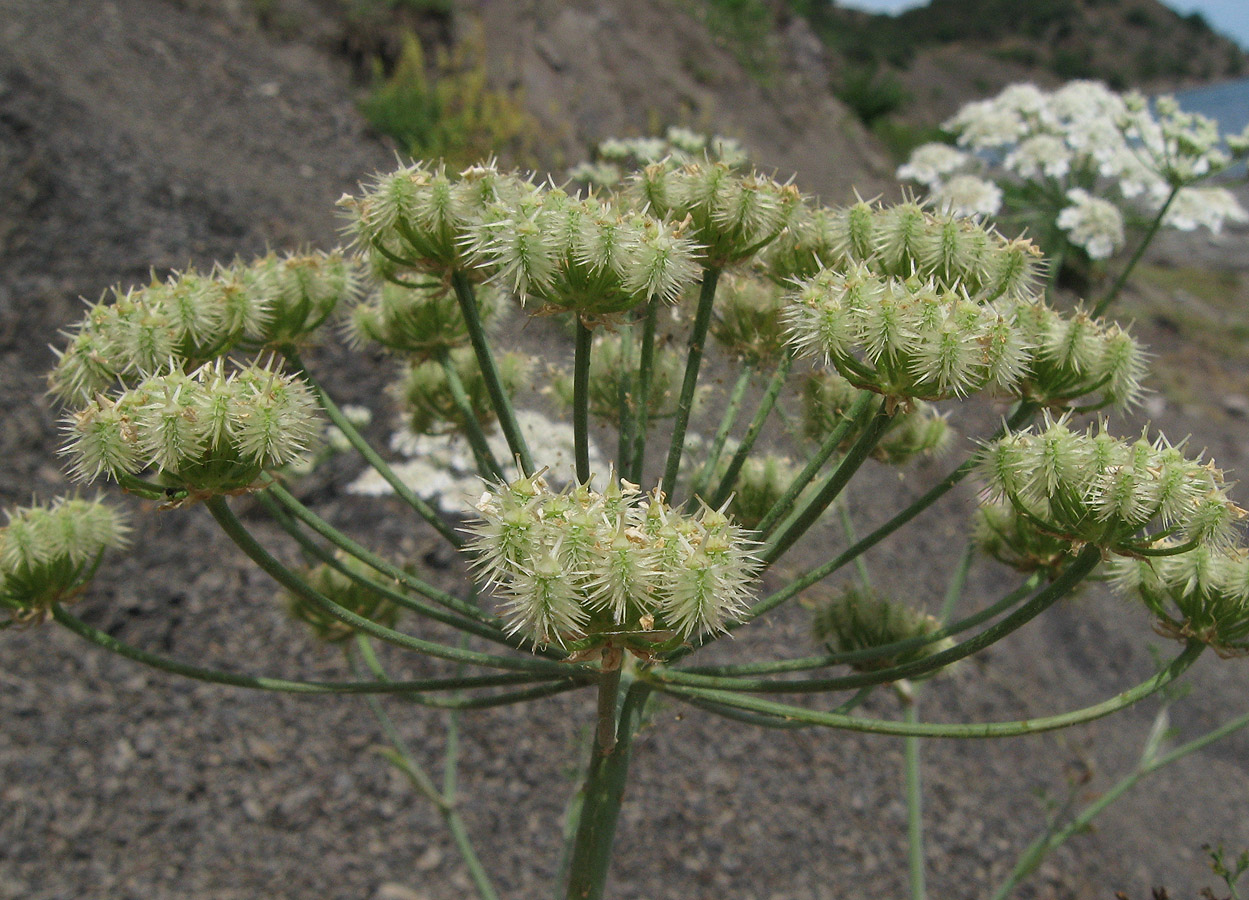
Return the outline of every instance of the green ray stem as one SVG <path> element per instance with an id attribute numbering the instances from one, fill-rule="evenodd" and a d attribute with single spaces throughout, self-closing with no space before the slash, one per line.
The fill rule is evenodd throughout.
<path id="1" fill-rule="evenodd" d="M 859 393 L 850 407 L 839 416 L 840 420 L 823 442 L 815 455 L 811 458 L 786 491 L 776 502 L 756 528 L 759 533 L 767 534 L 783 515 L 792 510 L 797 499 L 836 451 L 859 418 L 877 395 L 873 392 L 864 390 Z"/>
<path id="2" fill-rule="evenodd" d="M 733 490 L 741 470 L 762 431 L 767 419 L 773 410 L 780 393 L 787 381 L 794 359 L 792 353 L 786 353 L 769 383 L 746 433 L 736 450 L 710 502 L 712 508 L 718 508 L 727 501 Z"/>
<path id="3" fill-rule="evenodd" d="M 1096 720 L 1128 707 L 1172 683 L 1188 669 L 1205 648 L 1201 643 L 1189 645 L 1160 672 L 1140 684 L 1101 703 L 1066 713 L 1022 720 L 1000 722 L 951 724 L 872 719 L 821 712 L 728 691 L 666 685 L 654 685 L 656 689 L 666 693 L 716 701 L 728 706 L 769 715 L 785 717 L 793 721 L 852 731 L 899 736 L 911 735 L 936 738 L 994 738 L 1024 735 L 1059 729 Z"/>
<path id="4" fill-rule="evenodd" d="M 573 422 L 575 467 L 577 480 L 581 485 L 590 481 L 589 444 L 589 405 L 591 352 L 593 343 L 593 332 L 584 324 L 579 316 L 575 316 L 575 333 L 572 418 Z"/>
<path id="5" fill-rule="evenodd" d="M 1143 762 L 1081 811 L 1064 826 L 1048 831 L 1030 845 L 1021 855 L 1015 867 L 990 900 L 1006 900 L 1020 881 L 1033 872 L 1047 855 L 1071 837 L 1087 831 L 1094 818 L 1146 776 L 1249 725 L 1249 713 L 1235 718 L 1151 761 Z"/>
<path id="6" fill-rule="evenodd" d="M 869 457 L 892 420 L 885 400 L 881 400 L 878 409 L 820 488 L 799 508 L 789 520 L 778 527 L 777 533 L 771 536 L 757 555 L 767 566 L 775 563 L 819 518 L 844 489 L 852 477 Z"/>
<path id="7" fill-rule="evenodd" d="M 535 470 L 527 443 L 516 419 L 513 406 L 504 387 L 482 323 L 472 285 L 465 273 L 457 270 L 452 272 L 451 279 L 474 352 L 501 429 L 506 439 L 513 457 L 517 459 L 524 475 L 531 475 Z"/>
<path id="8" fill-rule="evenodd" d="M 754 365 L 748 362 L 743 367 L 730 393 L 720 425 L 710 447 L 706 461 L 690 484 L 689 492 L 691 496 L 702 496 L 715 470 L 730 432 L 739 414 L 743 398 L 754 372 Z"/>
<path id="9" fill-rule="evenodd" d="M 914 661 L 882 669 L 843 676 L 807 679 L 779 680 L 736 678 L 696 675 L 684 671 L 658 667 L 646 671 L 648 679 L 660 683 L 670 683 L 747 692 L 782 693 L 808 693 L 841 690 L 917 677 L 937 670 L 973 654 L 1019 629 L 1069 592 L 1101 562 L 1101 549 L 1090 544 L 1081 551 L 1055 580 L 996 624 L 948 649 Z"/>
<path id="10" fill-rule="evenodd" d="M 340 549 L 384 575 L 418 594 L 466 617 L 490 626 L 502 634 L 498 621 L 475 605 L 434 587 L 358 543 L 322 519 L 303 504 L 282 485 L 274 481 L 267 486 L 265 493 L 269 495 L 296 519 Z"/>
<path id="11" fill-rule="evenodd" d="M 223 530 L 254 563 L 282 586 L 311 602 L 332 616 L 359 631 L 400 647 L 437 658 L 479 666 L 547 675 L 563 676 L 588 673 L 594 678 L 594 670 L 573 664 L 559 663 L 548 659 L 503 657 L 454 647 L 421 639 L 386 627 L 351 612 L 314 589 L 265 550 L 233 513 L 223 498 L 215 497 L 205 500 L 205 505 Z"/>
<path id="12" fill-rule="evenodd" d="M 698 304 L 694 321 L 688 341 L 686 367 L 675 416 L 673 433 L 661 486 L 662 491 L 672 503 L 684 449 L 685 437 L 692 408 L 707 335 L 711 321 L 715 295 L 721 269 L 714 267 L 704 268 Z"/>
<path id="13" fill-rule="evenodd" d="M 514 649 L 523 649 L 523 640 L 516 636 L 510 636 L 503 630 L 495 625 L 484 623 L 477 618 L 467 619 L 454 613 L 438 609 L 388 585 L 377 582 L 346 566 L 332 554 L 302 533 L 298 526 L 273 499 L 262 494 L 257 499 L 269 509 L 275 520 L 305 551 L 351 580 L 398 605 L 417 614 L 449 625 L 467 634 L 471 634 Z"/>
<path id="14" fill-rule="evenodd" d="M 375 681 L 306 681 L 240 674 L 187 664 L 135 647 L 89 625 L 58 605 L 53 605 L 52 614 L 55 620 L 78 636 L 111 652 L 152 668 L 200 681 L 251 689 L 288 693 L 315 694 L 357 694 L 408 693 L 457 690 L 522 684 L 539 680 L 549 680 L 549 676 L 539 676 L 519 673 L 453 678 L 431 678 L 383 683 Z"/>
<path id="15" fill-rule="evenodd" d="M 979 460 L 975 455 L 961 464 L 919 498 L 855 544 L 827 563 L 812 570 L 755 604 L 742 620 L 729 624 L 721 633 L 701 637 L 693 646 L 674 655 L 672 659 L 678 659 L 762 616 L 833 573 L 882 541 L 930 507 L 975 470 Z M 1016 428 L 1034 415 L 1038 408 L 1034 402 L 1022 401 L 997 435 Z"/>
<path id="16" fill-rule="evenodd" d="M 454 547 L 461 547 L 464 541 L 433 507 L 412 491 L 364 438 L 337 406 L 329 395 L 304 365 L 297 351 L 293 347 L 287 346 L 280 351 L 290 364 L 313 391 L 331 421 L 343 434 L 348 441 L 391 487 L 399 498 L 408 505 Z"/>
<path id="17" fill-rule="evenodd" d="M 1166 199 L 1146 231 L 1129 261 L 1106 294 L 1095 306 L 1092 313 L 1094 318 L 1101 316 L 1120 293 L 1158 231 L 1166 214 L 1181 189 L 1181 186 L 1173 186 Z"/>
<path id="18" fill-rule="evenodd" d="M 655 349 L 655 338 L 660 300 L 652 297 L 648 303 L 644 320 L 637 376 L 637 390 L 635 419 L 633 426 L 633 444 L 628 470 L 628 480 L 639 485 L 644 475 L 646 441 L 649 418 L 649 401 L 653 376 Z"/>
<path id="19" fill-rule="evenodd" d="M 464 421 L 462 430 L 472 449 L 476 458 L 480 473 L 483 477 L 496 481 L 504 481 L 504 471 L 490 448 L 488 440 L 474 411 L 463 382 L 455 368 L 449 351 L 443 347 L 438 356 L 438 361 L 442 368 L 454 403 Z"/>

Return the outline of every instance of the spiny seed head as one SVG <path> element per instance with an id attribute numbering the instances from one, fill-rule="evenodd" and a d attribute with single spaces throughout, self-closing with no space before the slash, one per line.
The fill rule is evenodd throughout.
<path id="1" fill-rule="evenodd" d="M 1200 547 L 1177 554 L 1149 559 L 1118 558 L 1109 565 L 1110 577 L 1123 592 L 1137 595 L 1157 618 L 1157 631 L 1185 642 L 1198 641 L 1207 644 L 1223 657 L 1249 655 L 1249 550 L 1242 546 L 1234 548 Z"/>
<path id="2" fill-rule="evenodd" d="M 742 612 L 750 599 L 756 566 L 743 531 L 721 510 L 706 510 L 691 517 L 667 507 L 658 491 L 644 497 L 634 485 L 613 479 L 602 493 L 585 483 L 554 493 L 540 477 L 490 487 L 476 506 L 480 519 L 471 526 L 469 547 L 483 581 L 499 594 L 510 629 L 539 645 L 589 641 L 596 646 L 633 635 L 642 640 L 647 633 L 674 632 L 684 637 L 721 628 Z"/>
<path id="3" fill-rule="evenodd" d="M 1017 432 L 989 445 L 982 454 L 981 473 L 989 485 L 988 497 L 1007 501 L 1036 527 L 1074 543 L 1093 543 L 1115 553 L 1148 555 L 1171 539 L 1196 546 L 1225 547 L 1233 540 L 1236 524 L 1246 514 L 1225 495 L 1221 471 L 1185 458 L 1163 438 L 1127 443 L 1106 433 L 1104 424 L 1079 432 L 1071 430 L 1066 419 L 1047 418 L 1037 431 Z"/>
<path id="4" fill-rule="evenodd" d="M 469 337 L 459 302 L 450 287 L 439 281 L 412 287 L 384 282 L 374 294 L 351 310 L 348 331 L 350 340 L 358 347 L 373 342 L 393 352 L 412 356 L 417 360 L 437 357 L 443 351 L 467 345 Z M 505 308 L 500 292 L 484 285 L 476 291 L 478 313 L 483 325 L 489 328 L 500 319 Z"/>
<path id="5" fill-rule="evenodd" d="M 76 498 L 57 498 L 51 504 L 6 510 L 7 523 L 0 530 L 0 609 L 7 608 L 14 622 L 30 624 L 43 620 L 52 604 L 68 602 L 76 597 L 91 579 L 104 551 L 125 547 L 129 530 L 121 514 L 101 501 Z"/>
<path id="6" fill-rule="evenodd" d="M 203 366 L 189 376 L 177 370 L 147 377 L 143 382 L 112 397 L 100 395 L 64 420 L 68 439 L 61 451 L 71 459 L 71 474 L 87 482 L 104 474 L 115 479 L 151 467 L 189 490 L 208 493 L 248 489 L 263 469 L 284 465 L 305 454 L 318 431 L 315 400 L 304 383 L 273 368 L 254 363 L 227 375 L 221 363 Z"/>
<path id="7" fill-rule="evenodd" d="M 661 162 L 647 167 L 632 180 L 631 189 L 637 200 L 654 214 L 671 222 L 688 224 L 690 238 L 698 248 L 699 262 L 709 266 L 722 267 L 754 255 L 780 234 L 801 203 L 801 196 L 796 189 L 755 173 L 737 173 L 726 162 L 690 162 L 675 169 Z"/>
<path id="8" fill-rule="evenodd" d="M 812 625 L 815 640 L 826 645 L 834 654 L 870 650 L 906 640 L 923 639 L 941 627 L 934 617 L 868 591 L 850 589 L 815 608 Z M 952 639 L 946 638 L 906 649 L 850 662 L 851 666 L 860 671 L 875 671 L 923 659 L 952 645 Z"/>

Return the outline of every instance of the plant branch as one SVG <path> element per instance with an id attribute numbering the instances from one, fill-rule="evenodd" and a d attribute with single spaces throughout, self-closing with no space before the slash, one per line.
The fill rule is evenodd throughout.
<path id="1" fill-rule="evenodd" d="M 465 274 L 460 271 L 453 271 L 451 276 L 452 282 L 471 343 L 489 396 L 513 457 L 517 459 L 524 475 L 531 475 L 535 470 L 529 449 L 516 419 L 514 409 L 501 380 L 480 316 L 472 285 Z"/>
<path id="2" fill-rule="evenodd" d="M 710 267 L 704 269 L 697 310 L 689 339 L 685 372 L 675 416 L 673 433 L 661 486 L 662 493 L 672 502 L 684 448 L 684 442 L 692 407 L 708 330 L 710 325 L 717 284 L 721 272 L 719 268 Z"/>
<path id="3" fill-rule="evenodd" d="M 282 353 L 295 370 L 314 392 L 330 420 L 343 434 L 348 441 L 391 487 L 399 498 L 406 503 L 452 545 L 457 548 L 463 546 L 464 541 L 433 507 L 413 492 L 371 446 L 337 406 L 329 395 L 304 365 L 298 353 L 292 346 L 282 347 Z"/>

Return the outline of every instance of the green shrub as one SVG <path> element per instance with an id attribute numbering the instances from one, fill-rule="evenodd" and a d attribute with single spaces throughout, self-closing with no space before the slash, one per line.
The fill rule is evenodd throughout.
<path id="1" fill-rule="evenodd" d="M 524 108 L 518 92 L 493 89 L 489 84 L 483 42 L 479 34 L 438 52 L 432 66 L 427 65 L 425 53 L 417 36 L 410 32 L 403 36 L 402 50 L 392 72 L 385 74 L 382 63 L 375 60 L 373 87 L 361 102 L 360 109 L 375 129 L 394 138 L 413 157 L 439 157 L 458 167 L 486 157 L 503 157 L 517 163 L 530 162 L 538 125 Z"/>

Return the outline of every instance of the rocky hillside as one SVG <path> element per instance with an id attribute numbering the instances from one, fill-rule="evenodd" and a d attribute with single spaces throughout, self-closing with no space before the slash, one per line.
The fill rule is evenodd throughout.
<path id="1" fill-rule="evenodd" d="M 859 13 L 821 2 L 799 1 L 791 4 L 806 16 L 824 40 L 854 63 L 881 61 L 904 70 L 926 54 L 947 49 L 974 56 L 985 56 L 1035 69 L 1061 80 L 1088 78 L 1102 80 L 1118 90 L 1135 86 L 1162 87 L 1241 76 L 1249 70 L 1249 57 L 1236 43 L 1212 30 L 1200 13 L 1182 16 L 1158 0 L 1034 0 L 1025 4 L 1012 0 L 937 0 L 894 17 Z"/>

